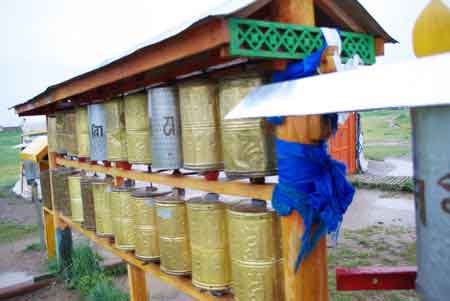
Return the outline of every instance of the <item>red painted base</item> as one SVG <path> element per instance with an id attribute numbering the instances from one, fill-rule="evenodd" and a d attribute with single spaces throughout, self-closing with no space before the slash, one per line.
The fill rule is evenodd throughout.
<path id="1" fill-rule="evenodd" d="M 204 179 L 208 181 L 217 181 L 219 176 L 219 171 L 210 171 L 205 173 L 204 174 Z"/>
<path id="2" fill-rule="evenodd" d="M 365 267 L 363 268 L 336 268 L 336 289 L 340 291 L 367 290 L 411 290 L 415 289 L 415 284 L 417 272 L 417 267 Z"/>

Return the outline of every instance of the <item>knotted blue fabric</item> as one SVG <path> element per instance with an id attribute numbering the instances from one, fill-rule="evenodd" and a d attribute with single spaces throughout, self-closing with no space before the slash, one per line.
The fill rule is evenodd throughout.
<path id="1" fill-rule="evenodd" d="M 344 164 L 331 158 L 327 151 L 326 143 L 315 145 L 289 142 L 278 139 L 276 143 L 279 177 L 279 181 L 274 190 L 272 198 L 272 205 L 280 216 L 287 216 L 294 210 L 302 216 L 305 230 L 303 235 L 301 247 L 295 265 L 295 271 L 297 271 L 303 259 L 309 255 L 324 234 L 336 231 L 342 220 L 343 215 L 352 201 L 355 191 L 346 179 L 346 168 Z M 319 225 L 313 231 L 311 227 L 315 224 Z"/>
<path id="2" fill-rule="evenodd" d="M 327 151 L 327 146 L 325 141 L 318 145 L 303 144 L 278 140 L 276 142 L 279 181 L 274 190 L 272 198 L 272 205 L 280 216 L 287 216 L 294 210 L 302 216 L 305 230 L 301 239 L 302 243 L 295 265 L 295 271 L 297 271 L 303 259 L 309 255 L 315 247 L 318 241 L 326 234 L 337 230 L 342 220 L 343 215 L 352 201 L 355 191 L 346 179 L 346 168 L 344 164 L 331 158 Z M 301 61 L 290 63 L 284 71 L 274 73 L 272 79 L 273 83 L 303 78 L 316 75 L 322 54 L 327 45 L 325 40 L 323 48 L 313 53 L 308 57 Z M 333 133 L 337 132 L 338 122 L 337 114 L 328 114 L 323 116 L 331 120 Z M 266 120 L 276 125 L 282 125 L 285 117 L 271 117 Z M 313 232 L 312 225 L 317 225 Z"/>

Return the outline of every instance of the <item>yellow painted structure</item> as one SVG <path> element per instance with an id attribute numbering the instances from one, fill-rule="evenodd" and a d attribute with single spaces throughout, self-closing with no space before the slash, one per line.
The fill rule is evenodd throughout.
<path id="1" fill-rule="evenodd" d="M 20 159 L 23 161 L 27 160 L 35 162 L 39 162 L 40 161 L 46 156 L 47 156 L 48 150 L 48 141 L 46 136 L 40 136 L 33 140 L 33 142 L 26 147 L 20 154 Z"/>

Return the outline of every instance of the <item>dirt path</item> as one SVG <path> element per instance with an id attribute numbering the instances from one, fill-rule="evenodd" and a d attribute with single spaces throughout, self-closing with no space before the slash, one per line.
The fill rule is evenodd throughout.
<path id="1" fill-rule="evenodd" d="M 7 197 L 9 198 L 0 197 L 0 222 L 12 222 L 23 225 L 36 224 L 36 212 L 31 201 L 25 200 L 12 195 Z"/>

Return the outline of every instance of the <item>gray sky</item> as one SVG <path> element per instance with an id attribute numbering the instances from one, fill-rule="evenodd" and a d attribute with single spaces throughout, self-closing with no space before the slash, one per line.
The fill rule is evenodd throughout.
<path id="1" fill-rule="evenodd" d="M 155 35 L 219 5 L 224 0 L 196 0 L 186 1 L 166 0 L 162 1 L 134 0 L 121 1 L 117 0 L 0 0 L 0 37 L 2 41 L 0 54 L 0 125 L 16 125 L 20 121 L 13 111 L 8 111 L 8 107 L 24 101 L 39 93 L 49 86 L 89 70 L 111 57 L 115 57 Z M 411 34 L 415 19 L 429 0 L 359 0 L 387 31 L 399 41 L 399 45 L 386 47 L 386 56 L 379 61 L 383 63 L 413 57 Z"/>

